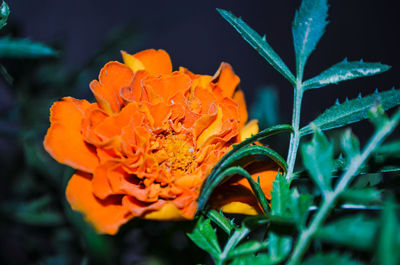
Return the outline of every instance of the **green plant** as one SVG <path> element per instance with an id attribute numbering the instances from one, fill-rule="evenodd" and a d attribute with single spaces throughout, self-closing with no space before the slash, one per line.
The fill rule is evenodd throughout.
<path id="1" fill-rule="evenodd" d="M 392 195 L 391 187 L 375 187 L 381 181 L 373 179 L 383 173 L 399 177 L 398 155 L 400 151 L 399 141 L 383 144 L 384 140 L 394 131 L 400 120 L 400 109 L 389 118 L 384 111 L 400 105 L 400 90 L 394 89 L 338 103 L 324 111 L 321 115 L 304 127 L 300 129 L 300 118 L 302 100 L 305 92 L 312 89 L 318 89 L 347 80 L 375 75 L 389 70 L 390 66 L 379 63 L 345 60 L 334 65 L 313 78 L 302 80 L 307 60 L 324 33 L 327 24 L 328 10 L 327 0 L 303 0 L 295 15 L 292 31 L 296 62 L 296 71 L 294 75 L 267 41 L 244 22 L 228 11 L 219 9 L 217 10 L 263 58 L 289 81 L 294 92 L 292 124 L 273 126 L 237 145 L 214 168 L 203 187 L 199 202 L 200 217 L 194 230 L 188 235 L 198 246 L 210 254 L 216 264 L 300 264 L 307 257 L 303 264 L 358 264 L 371 256 L 376 264 L 399 264 L 399 258 L 394 250 L 400 246 L 400 232 L 398 228 L 398 205 Z M 247 178 L 265 214 L 244 218 L 239 225 L 219 212 L 207 209 L 207 199 L 219 184 L 236 174 Z M 256 159 L 256 155 L 270 158 L 282 168 L 282 174 L 278 174 L 273 185 L 272 198 L 270 203 L 260 191 L 259 183 L 252 180 L 244 169 L 237 165 L 238 161 L 244 158 Z M 342 127 L 367 118 L 375 125 L 375 132 L 362 150 L 356 136 L 348 129 L 341 136 L 341 155 L 335 155 L 333 142 L 324 135 L 323 131 Z M 281 132 L 290 132 L 288 156 L 286 160 L 270 148 L 251 144 L 257 141 Z M 305 171 L 294 172 L 299 146 Z M 213 229 L 212 223 L 225 232 L 227 239 L 221 248 L 223 237 Z M 311 141 L 300 144 L 301 138 L 313 132 Z M 352 252 L 341 252 L 340 245 L 351 248 Z M 321 245 L 331 246 L 327 252 Z M 346 209 L 355 210 L 349 214 Z M 359 250 L 366 251 L 360 256 Z"/>

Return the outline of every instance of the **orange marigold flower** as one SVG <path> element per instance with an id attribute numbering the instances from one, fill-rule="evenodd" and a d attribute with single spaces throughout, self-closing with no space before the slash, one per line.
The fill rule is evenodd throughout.
<path id="1" fill-rule="evenodd" d="M 229 64 L 223 62 L 214 76 L 194 74 L 182 67 L 173 72 L 169 55 L 165 51 L 150 49 L 132 55 L 122 52 L 124 64 L 114 61 L 106 64 L 99 73 L 99 80 L 91 81 L 90 88 L 98 102 L 93 103 L 68 97 L 54 103 L 51 109 L 50 120 L 51 124 L 44 141 L 44 147 L 57 161 L 75 168 L 76 172 L 69 181 L 66 191 L 66 196 L 72 208 L 83 213 L 88 221 L 101 233 L 115 234 L 120 226 L 133 217 L 164 220 L 192 219 L 196 213 L 198 196 L 202 185 L 215 164 L 235 144 L 258 131 L 257 121 L 251 121 L 246 126 L 247 112 L 243 94 L 237 87 L 240 80 L 235 74 Z M 255 214 L 260 210 L 246 180 L 239 179 L 226 184 L 229 190 L 220 194 L 213 201 L 213 205 L 228 212 Z M 257 168 L 253 173 L 261 178 L 261 184 L 268 198 L 276 172 L 274 168 Z"/>

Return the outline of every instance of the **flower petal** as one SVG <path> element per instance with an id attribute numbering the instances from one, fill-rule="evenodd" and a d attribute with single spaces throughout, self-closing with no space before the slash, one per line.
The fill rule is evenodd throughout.
<path id="1" fill-rule="evenodd" d="M 172 64 L 169 56 L 167 52 L 161 49 L 159 50 L 152 49 L 148 49 L 137 53 L 133 55 L 129 55 L 127 52 L 122 52 L 123 59 L 124 63 L 132 69 L 135 73 L 139 70 L 145 70 L 153 74 L 168 74 L 172 72 Z"/>
<path id="2" fill-rule="evenodd" d="M 82 121 L 85 110 L 90 107 L 90 103 L 85 100 L 78 100 L 70 97 L 66 97 L 52 105 L 50 112 L 50 119 L 51 125 L 47 132 L 44 141 L 44 147 L 49 154 L 60 163 L 62 163 L 77 169 L 88 172 L 92 172 L 98 164 L 98 159 L 94 149 L 84 142 L 81 130 Z"/>
<path id="3" fill-rule="evenodd" d="M 108 197 L 107 199 L 103 200 L 98 199 L 93 195 L 92 188 L 91 175 L 83 172 L 77 171 L 72 177 L 69 182 L 66 191 L 66 196 L 68 201 L 73 209 L 81 212 L 85 215 L 85 219 L 92 224 L 99 233 L 116 234 L 120 226 L 128 221 L 132 216 L 129 211 L 129 210 L 122 206 L 121 201 L 121 196 Z"/>
<path id="4" fill-rule="evenodd" d="M 142 81 L 144 88 L 149 96 L 150 101 L 153 103 L 159 103 L 151 101 L 151 95 L 154 94 L 161 97 L 164 101 L 164 102 L 169 104 L 171 98 L 180 93 L 184 93 L 190 88 L 191 80 L 188 75 L 179 72 L 175 72 L 172 74 L 166 75 L 162 75 L 158 77 L 152 78 L 148 78 Z"/>
<path id="5" fill-rule="evenodd" d="M 106 64 L 101 70 L 99 76 L 99 81 L 95 80 L 92 81 L 89 86 L 97 101 L 104 111 L 105 110 L 108 114 L 119 112 L 123 104 L 123 101 L 121 97 L 121 89 L 131 86 L 134 76 L 134 75 L 131 69 L 125 65 L 115 61 L 113 61 Z"/>
<path id="6" fill-rule="evenodd" d="M 246 105 L 243 91 L 239 90 L 234 93 L 233 100 L 235 102 L 238 104 L 238 109 L 240 122 L 240 126 L 243 126 L 246 122 L 248 118 L 247 108 Z"/>
<path id="7" fill-rule="evenodd" d="M 258 121 L 259 120 L 252 120 L 245 125 L 245 126 L 241 128 L 239 134 L 241 142 L 242 141 L 243 141 L 248 138 L 249 138 L 253 135 L 257 134 L 259 132 Z"/>
<path id="8" fill-rule="evenodd" d="M 220 66 L 213 78 L 213 80 L 217 85 L 217 86 L 221 88 L 223 96 L 230 98 L 232 98 L 234 92 L 240 81 L 240 79 L 234 72 L 230 64 L 223 62 Z"/>
<path id="9" fill-rule="evenodd" d="M 162 208 L 156 211 L 151 212 L 145 215 L 144 217 L 145 219 L 158 220 L 182 220 L 186 219 L 181 213 L 177 207 L 172 203 L 165 203 Z"/>

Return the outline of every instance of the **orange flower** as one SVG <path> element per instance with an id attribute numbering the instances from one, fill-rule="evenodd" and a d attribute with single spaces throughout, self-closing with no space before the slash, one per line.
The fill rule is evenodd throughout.
<path id="1" fill-rule="evenodd" d="M 51 109 L 50 120 L 51 124 L 44 141 L 44 147 L 57 161 L 75 168 L 76 172 L 69 181 L 66 191 L 66 196 L 72 208 L 83 213 L 88 221 L 101 233 L 115 234 L 120 226 L 133 217 L 164 220 L 192 219 L 196 213 L 198 196 L 202 185 L 215 164 L 235 144 L 258 131 L 257 121 L 252 121 L 246 125 L 247 113 L 243 94 L 237 87 L 240 80 L 234 73 L 230 65 L 223 62 L 214 76 L 194 74 L 182 67 L 173 72 L 169 55 L 163 50 L 146 50 L 133 55 L 122 52 L 124 64 L 114 61 L 107 63 L 100 72 L 99 79 L 91 82 L 90 88 L 98 102 L 93 103 L 68 97 L 54 103 Z M 251 193 L 247 180 L 240 180 L 227 183 L 230 192 L 214 201 L 215 206 L 229 212 L 256 214 L 259 210 L 258 205 Z M 271 168 L 265 168 L 261 171 L 255 169 L 255 176 L 261 175 L 261 184 L 268 198 L 276 170 Z"/>

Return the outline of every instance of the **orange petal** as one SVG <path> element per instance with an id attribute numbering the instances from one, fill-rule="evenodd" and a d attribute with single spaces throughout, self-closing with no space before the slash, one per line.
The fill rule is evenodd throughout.
<path id="1" fill-rule="evenodd" d="M 127 208 L 123 207 L 121 201 L 121 196 L 108 197 L 107 199 L 103 200 L 98 199 L 93 195 L 91 178 L 90 174 L 77 171 L 72 177 L 69 182 L 66 191 L 66 196 L 68 201 L 73 209 L 81 212 L 85 215 L 85 219 L 92 224 L 99 233 L 116 234 L 120 226 L 128 221 L 132 216 Z"/>
<path id="2" fill-rule="evenodd" d="M 123 102 L 121 98 L 121 89 L 125 88 L 130 86 L 133 80 L 134 75 L 131 69 L 123 64 L 113 61 L 106 64 L 101 70 L 99 76 L 99 81 L 95 80 L 92 81 L 89 86 L 97 101 L 104 111 L 105 110 L 108 114 L 119 112 Z"/>
<path id="3" fill-rule="evenodd" d="M 240 123 L 240 127 L 242 127 L 246 122 L 248 118 L 248 116 L 247 109 L 245 101 L 244 94 L 241 90 L 239 90 L 234 93 L 233 100 L 238 104 L 238 108 Z"/>
<path id="4" fill-rule="evenodd" d="M 218 107 L 218 110 L 216 119 L 212 122 L 210 126 L 203 131 L 199 136 L 197 140 L 197 147 L 200 148 L 206 143 L 210 141 L 213 137 L 217 136 L 221 131 L 222 123 L 222 116 L 223 116 L 221 107 Z"/>
<path id="5" fill-rule="evenodd" d="M 80 170 L 88 172 L 92 172 L 98 164 L 98 159 L 94 149 L 84 142 L 81 130 L 82 119 L 85 111 L 91 104 L 85 100 L 78 100 L 70 97 L 66 97 L 61 100 L 54 103 L 50 110 L 50 119 L 51 125 L 47 132 L 44 141 L 44 146 L 47 152 L 55 159 L 59 162 Z"/>
<path id="6" fill-rule="evenodd" d="M 148 104 L 147 105 L 149 110 L 154 120 L 153 128 L 158 129 L 156 128 L 162 127 L 163 124 L 167 121 L 170 116 L 171 112 L 171 108 L 164 103 L 159 103 L 154 105 Z"/>
<path id="7" fill-rule="evenodd" d="M 145 89 L 149 94 L 153 93 L 157 95 L 162 97 L 165 102 L 169 104 L 171 98 L 180 93 L 184 93 L 190 88 L 191 80 L 188 75 L 178 72 L 174 72 L 173 74 L 167 75 L 163 75 L 159 77 L 153 78 L 148 78 L 143 81 L 143 85 Z"/>
<path id="8" fill-rule="evenodd" d="M 234 72 L 230 64 L 223 62 L 220 66 L 213 78 L 213 80 L 217 85 L 217 86 L 221 88 L 223 96 L 230 98 L 232 98 L 234 92 L 240 81 L 240 79 Z"/>
<path id="9" fill-rule="evenodd" d="M 163 50 L 148 49 L 137 53 L 133 55 L 129 55 L 127 52 L 122 52 L 123 58 L 124 63 L 128 66 L 135 72 L 139 70 L 145 70 L 152 74 L 168 74 L 172 72 L 172 64 L 169 56 L 167 52 Z"/>
<path id="10" fill-rule="evenodd" d="M 171 203 L 165 203 L 162 208 L 156 211 L 153 211 L 149 213 L 144 216 L 145 219 L 158 220 L 182 220 L 186 219 L 175 205 Z"/>
<path id="11" fill-rule="evenodd" d="M 251 120 L 250 122 L 246 124 L 243 128 L 241 128 L 239 133 L 240 139 L 240 141 L 244 141 L 245 139 L 249 138 L 253 135 L 257 134 L 259 132 L 258 121 L 259 120 Z"/>

